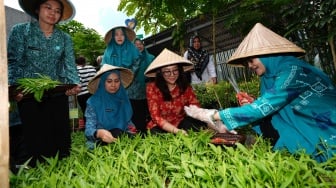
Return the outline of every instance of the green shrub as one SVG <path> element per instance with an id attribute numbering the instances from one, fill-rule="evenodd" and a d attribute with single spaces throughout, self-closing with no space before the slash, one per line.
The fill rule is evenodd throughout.
<path id="1" fill-rule="evenodd" d="M 193 85 L 195 93 L 203 108 L 216 108 L 216 109 L 232 107 L 233 106 L 237 106 L 236 92 L 234 90 L 232 86 L 228 81 L 224 80 L 225 81 L 220 81 L 219 83 L 214 85 L 212 84 L 203 84 Z M 251 95 L 255 97 L 259 97 L 259 79 L 258 77 L 254 77 L 248 82 L 242 81 L 238 81 L 239 89 L 240 87 L 241 91 L 246 92 Z"/>

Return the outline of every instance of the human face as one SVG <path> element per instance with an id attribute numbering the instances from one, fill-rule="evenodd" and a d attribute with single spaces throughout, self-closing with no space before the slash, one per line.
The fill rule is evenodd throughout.
<path id="1" fill-rule="evenodd" d="M 49 0 L 42 4 L 41 4 L 38 11 L 39 21 L 50 25 L 55 25 L 61 18 L 62 14 L 62 10 L 61 6 L 59 2 L 54 0 Z"/>
<path id="2" fill-rule="evenodd" d="M 195 48 L 197 50 L 201 48 L 201 46 L 200 39 L 197 37 L 193 39 L 193 48 Z"/>
<path id="3" fill-rule="evenodd" d="M 144 49 L 144 46 L 142 42 L 143 41 L 137 40 L 135 41 L 135 45 L 139 50 L 141 53 Z"/>
<path id="4" fill-rule="evenodd" d="M 123 44 L 125 40 L 125 36 L 121 28 L 119 28 L 115 30 L 115 40 L 118 45 L 122 45 Z"/>
<path id="5" fill-rule="evenodd" d="M 105 81 L 105 88 L 107 92 L 112 94 L 117 92 L 119 90 L 121 82 L 119 76 L 115 73 L 111 73 L 107 78 Z"/>
<path id="6" fill-rule="evenodd" d="M 176 65 L 170 65 L 172 66 L 167 66 L 162 68 L 161 70 L 163 77 L 168 85 L 175 85 L 177 78 L 178 80 L 179 73 L 178 66 Z"/>
<path id="7" fill-rule="evenodd" d="M 259 58 L 250 58 L 252 59 L 248 59 L 248 61 L 247 61 L 249 69 L 250 69 L 255 72 L 258 76 L 262 76 L 265 73 L 266 69 L 264 65 L 262 63 Z"/>

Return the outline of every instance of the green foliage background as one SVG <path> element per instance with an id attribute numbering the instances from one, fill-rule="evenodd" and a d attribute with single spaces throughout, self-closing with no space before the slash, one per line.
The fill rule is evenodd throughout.
<path id="1" fill-rule="evenodd" d="M 88 63 L 92 65 L 96 65 L 95 63 L 98 56 L 103 54 L 106 47 L 106 44 L 105 44 L 103 39 L 98 32 L 91 28 L 87 28 L 81 23 L 74 20 L 73 20 L 69 22 L 58 26 L 61 30 L 69 34 L 72 38 L 75 54 L 76 57 L 83 56 L 85 57 Z"/>
<path id="2" fill-rule="evenodd" d="M 237 106 L 236 91 L 235 93 L 234 89 L 230 83 L 226 80 L 222 81 L 218 82 L 220 83 L 214 85 L 212 84 L 195 85 L 193 86 L 197 97 L 200 102 L 202 107 L 207 108 L 223 109 L 228 107 Z M 259 95 L 259 79 L 257 76 L 253 76 L 249 81 L 238 80 L 238 85 L 242 92 L 246 92 L 250 95 L 256 97 L 260 96 Z"/>

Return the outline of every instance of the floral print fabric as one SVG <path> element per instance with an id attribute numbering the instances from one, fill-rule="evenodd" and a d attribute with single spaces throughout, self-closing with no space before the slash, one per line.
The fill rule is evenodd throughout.
<path id="1" fill-rule="evenodd" d="M 195 105 L 200 106 L 195 94 L 190 85 L 183 94 L 180 94 L 180 91 L 178 87 L 176 87 L 171 91 L 172 99 L 171 101 L 164 101 L 163 96 L 158 88 L 153 81 L 147 84 L 146 91 L 149 108 L 149 110 L 152 120 L 147 124 L 147 128 L 150 129 L 156 126 L 162 127 L 165 122 L 168 122 L 177 127 L 180 122 L 185 118 L 186 114 L 184 111 L 184 106 Z"/>

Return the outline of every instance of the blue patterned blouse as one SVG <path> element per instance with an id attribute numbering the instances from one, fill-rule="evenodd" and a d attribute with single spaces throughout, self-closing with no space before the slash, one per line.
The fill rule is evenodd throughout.
<path id="1" fill-rule="evenodd" d="M 21 23 L 14 26 L 9 34 L 8 47 L 8 67 L 9 85 L 12 85 L 16 83 L 17 79 L 22 78 L 33 78 L 37 76 L 35 73 L 39 73 L 43 75 L 48 75 L 54 80 L 58 80 L 66 84 L 79 84 L 80 81 L 77 72 L 72 41 L 69 35 L 56 28 L 50 37 L 45 37 L 37 22 L 33 21 L 28 23 Z"/>
<path id="2" fill-rule="evenodd" d="M 308 64 L 292 56 L 269 56 L 260 58 L 266 69 L 265 74 L 261 76 L 261 96 L 252 103 L 241 107 L 229 108 L 220 111 L 220 116 L 223 122 L 227 127 L 230 130 L 252 123 L 269 115 L 272 115 L 272 125 L 278 132 L 280 137 L 274 147 L 274 149 L 287 149 L 292 153 L 302 150 L 309 154 L 318 161 L 324 161 L 336 154 L 336 89 L 332 82 L 323 72 Z"/>

